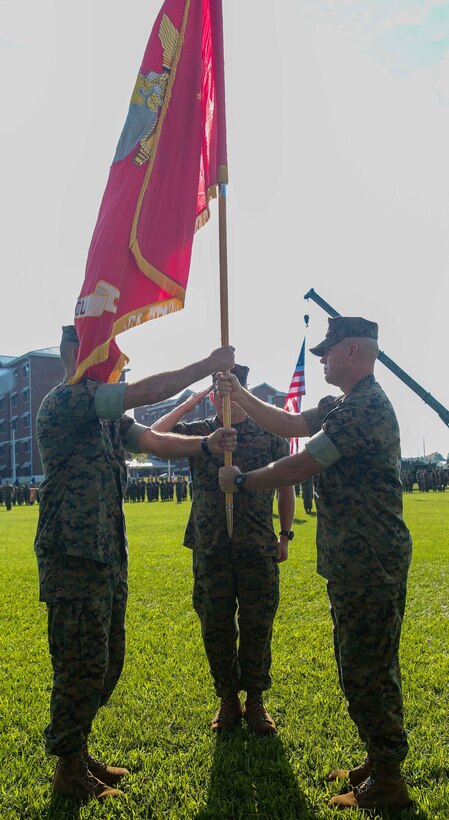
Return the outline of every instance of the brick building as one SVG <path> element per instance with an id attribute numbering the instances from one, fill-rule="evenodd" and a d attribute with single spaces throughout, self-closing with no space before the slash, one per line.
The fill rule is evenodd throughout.
<path id="1" fill-rule="evenodd" d="M 38 481 L 42 480 L 42 469 L 35 434 L 35 421 L 40 404 L 47 393 L 63 379 L 64 371 L 57 347 L 28 352 L 18 357 L 4 356 L 0 355 L 0 484 L 8 479 L 14 482 L 16 478 L 20 481 L 29 481 L 33 476 Z"/>

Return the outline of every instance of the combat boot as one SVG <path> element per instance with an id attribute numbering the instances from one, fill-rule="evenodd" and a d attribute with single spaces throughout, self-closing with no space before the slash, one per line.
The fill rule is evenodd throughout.
<path id="1" fill-rule="evenodd" d="M 272 734 L 277 732 L 277 728 L 275 722 L 266 709 L 264 704 L 262 695 L 253 696 L 247 695 L 244 712 L 244 716 L 249 726 L 256 734 L 263 735 Z"/>
<path id="2" fill-rule="evenodd" d="M 364 810 L 383 808 L 403 809 L 412 806 L 412 802 L 409 796 L 405 780 L 401 774 L 399 764 L 374 763 L 370 776 L 350 792 L 332 797 L 328 805 L 332 807 L 345 808 L 358 808 Z"/>
<path id="3" fill-rule="evenodd" d="M 78 799 L 84 801 L 92 797 L 102 800 L 108 797 L 116 797 L 124 795 L 121 791 L 110 787 L 93 775 L 89 770 L 82 751 L 78 751 L 68 755 L 59 757 L 57 763 L 52 783 L 53 791 L 58 794 Z"/>
<path id="4" fill-rule="evenodd" d="M 333 770 L 328 776 L 328 781 L 342 780 L 349 779 L 351 786 L 355 787 L 361 784 L 368 777 L 373 766 L 373 762 L 369 756 L 366 756 L 363 763 L 351 770 L 341 769 Z"/>
<path id="5" fill-rule="evenodd" d="M 238 694 L 237 693 L 229 697 L 225 697 L 221 698 L 220 705 L 211 722 L 211 727 L 213 731 L 225 731 L 232 728 L 241 720 L 242 714 L 242 708 Z"/>
<path id="6" fill-rule="evenodd" d="M 110 766 L 102 761 L 99 761 L 90 754 L 87 745 L 82 750 L 84 759 L 92 775 L 102 782 L 109 786 L 114 787 L 122 777 L 129 775 L 129 771 L 126 768 Z"/>

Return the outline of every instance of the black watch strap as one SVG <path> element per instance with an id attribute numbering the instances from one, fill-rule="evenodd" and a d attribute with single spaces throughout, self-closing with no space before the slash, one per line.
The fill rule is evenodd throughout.
<path id="1" fill-rule="evenodd" d="M 240 492 L 244 492 L 244 486 L 246 482 L 247 477 L 245 473 L 238 473 L 235 477 L 234 482 Z"/>
<path id="2" fill-rule="evenodd" d="M 207 437 L 204 437 L 201 442 L 201 448 L 205 455 L 207 456 L 211 456 L 212 454 L 208 446 Z"/>
<path id="3" fill-rule="evenodd" d="M 294 537 L 294 532 L 290 530 L 290 531 L 285 530 L 281 530 L 279 533 L 279 536 L 282 536 L 287 537 L 290 542 Z"/>

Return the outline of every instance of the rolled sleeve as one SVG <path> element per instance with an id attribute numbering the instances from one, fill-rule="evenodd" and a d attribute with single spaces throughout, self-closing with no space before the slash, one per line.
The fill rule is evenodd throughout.
<path id="1" fill-rule="evenodd" d="M 126 450 L 133 453 L 137 453 L 141 452 L 138 443 L 140 438 L 143 433 L 149 429 L 147 426 L 139 424 L 135 422 L 131 424 L 126 433 L 122 439 L 122 443 Z"/>
<path id="2" fill-rule="evenodd" d="M 313 409 L 306 410 L 301 413 L 301 417 L 303 418 L 307 425 L 308 430 L 310 435 L 312 435 L 320 430 L 321 428 L 322 419 L 318 408 L 311 408 Z"/>
<path id="3" fill-rule="evenodd" d="M 108 419 L 116 421 L 122 417 L 124 412 L 124 395 L 126 388 L 126 382 L 120 382 L 115 384 L 101 384 L 96 391 L 95 396 L 95 412 L 99 418 Z"/>
<path id="4" fill-rule="evenodd" d="M 326 434 L 322 430 L 310 438 L 308 442 L 305 444 L 305 448 L 309 455 L 318 462 L 322 470 L 326 470 L 333 464 L 341 458 L 341 453 Z"/>

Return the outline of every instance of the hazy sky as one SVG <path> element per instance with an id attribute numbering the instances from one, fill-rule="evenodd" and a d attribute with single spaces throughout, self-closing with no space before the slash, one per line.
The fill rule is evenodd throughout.
<path id="1" fill-rule="evenodd" d="M 305 331 L 303 314 L 310 314 L 307 347 L 321 340 L 327 329 L 326 313 L 302 297 L 312 287 L 342 314 L 361 315 L 380 323 L 380 347 L 448 408 L 449 200 L 449 0 L 224 0 L 229 169 L 228 222 L 230 338 L 237 349 L 237 361 L 250 365 L 250 383 L 265 381 L 286 392 Z M 61 325 L 70 323 L 83 279 L 87 252 L 104 188 L 148 37 L 161 3 L 155 0 L 81 0 L 68 4 L 55 0 L 0 0 L 1 151 L 0 156 L 1 261 L 0 354 L 18 355 L 33 349 L 58 345 Z M 218 221 L 214 203 L 212 220 L 196 235 L 185 310 L 118 336 L 119 347 L 130 356 L 130 379 L 188 364 L 220 344 L 218 281 Z M 379 363 L 375 374 L 394 403 L 401 425 L 403 456 L 449 450 L 449 430 L 436 414 Z M 329 392 L 318 358 L 307 354 L 305 409 Z"/>

